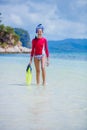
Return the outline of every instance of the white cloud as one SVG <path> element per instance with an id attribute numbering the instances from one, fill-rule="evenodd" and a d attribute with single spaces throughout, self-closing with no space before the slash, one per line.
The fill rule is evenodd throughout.
<path id="1" fill-rule="evenodd" d="M 87 0 L 77 0 L 77 4 L 75 4 L 79 7 L 87 6 Z"/>
<path id="2" fill-rule="evenodd" d="M 68 6 L 73 7 L 72 8 L 73 12 L 68 12 L 72 10 L 68 10 L 70 9 L 66 10 L 67 15 L 64 14 L 64 11 L 62 12 L 63 9 L 60 10 L 58 7 L 58 2 L 57 4 L 52 2 L 52 3 L 47 4 L 46 1 L 37 3 L 36 1 L 31 0 L 29 1 L 25 1 L 25 3 L 24 5 L 23 0 L 21 4 L 17 4 L 14 6 L 13 6 L 11 1 L 11 4 L 1 5 L 0 6 L 1 11 L 3 16 L 3 22 L 8 25 L 10 25 L 16 27 L 20 27 L 28 30 L 32 38 L 35 34 L 35 28 L 37 24 L 41 23 L 44 25 L 45 29 L 44 35 L 49 39 L 56 39 L 73 38 L 80 38 L 82 37 L 87 38 L 87 23 L 85 22 L 86 20 L 84 19 L 80 20 L 81 18 L 78 13 L 77 8 L 78 6 L 78 11 L 80 6 L 80 9 L 85 9 L 81 7 L 84 7 L 87 1 L 83 0 L 85 2 L 83 2 L 80 0 L 79 0 L 76 2 L 74 4 L 72 0 L 72 6 L 71 5 L 71 4 Z M 86 15 L 86 13 L 84 13 L 83 19 Z M 84 6 L 81 6 L 81 4 L 82 2 Z M 71 16 L 72 14 L 73 18 L 72 20 Z M 73 19 L 76 18 L 78 19 Z M 83 11 L 85 12 L 85 10 Z M 74 13 L 74 17 L 73 15 Z M 63 17 L 64 16 L 66 17 Z"/>
<path id="3" fill-rule="evenodd" d="M 87 30 L 86 25 L 82 24 L 84 23 L 76 22 L 72 22 L 67 20 L 59 19 L 58 20 L 54 21 L 56 20 L 52 21 L 48 21 L 48 23 L 46 29 L 46 34 L 49 38 L 50 39 L 54 39 L 55 40 L 59 39 L 72 38 L 86 38 L 87 37 L 86 34 Z"/>
<path id="4" fill-rule="evenodd" d="M 15 24 L 18 25 L 22 25 L 23 23 L 21 17 L 15 14 L 11 14 L 10 16 L 10 20 Z"/>

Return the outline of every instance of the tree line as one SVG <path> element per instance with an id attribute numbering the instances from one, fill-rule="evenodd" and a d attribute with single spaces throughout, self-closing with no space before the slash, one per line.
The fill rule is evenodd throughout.
<path id="1" fill-rule="evenodd" d="M 30 47 L 30 37 L 27 31 L 20 28 L 13 28 L 9 26 L 4 26 L 6 25 L 2 24 L 0 26 L 0 46 L 4 48 L 4 47 L 9 46 L 14 46 L 18 44 L 18 41 L 21 41 L 22 42 L 22 46 L 29 47 Z"/>

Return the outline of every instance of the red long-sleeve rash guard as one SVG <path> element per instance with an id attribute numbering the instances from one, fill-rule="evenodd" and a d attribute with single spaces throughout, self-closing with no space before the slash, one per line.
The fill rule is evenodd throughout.
<path id="1" fill-rule="evenodd" d="M 42 55 L 42 53 L 43 49 L 44 49 L 46 56 L 49 57 L 49 54 L 47 40 L 44 38 L 36 38 L 32 40 L 32 48 L 31 55 L 33 58 L 33 55 Z"/>

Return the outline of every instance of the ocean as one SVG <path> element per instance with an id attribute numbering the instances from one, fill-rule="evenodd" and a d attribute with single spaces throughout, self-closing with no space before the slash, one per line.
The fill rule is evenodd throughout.
<path id="1" fill-rule="evenodd" d="M 0 54 L 0 130 L 87 130 L 87 53 L 85 52 L 78 52 L 80 53 L 74 52 L 62 52 L 55 51 L 55 49 L 49 47 L 50 55 L 50 64 L 46 69 L 46 76 L 47 84 L 44 88 L 41 83 L 40 87 L 36 86 L 35 74 L 35 70 L 34 63 L 32 63 L 32 81 L 31 85 L 27 86 L 26 83 L 25 78 L 27 63 L 28 65 L 30 55 L 28 54 Z M 42 79 L 41 82 L 42 84 Z"/>

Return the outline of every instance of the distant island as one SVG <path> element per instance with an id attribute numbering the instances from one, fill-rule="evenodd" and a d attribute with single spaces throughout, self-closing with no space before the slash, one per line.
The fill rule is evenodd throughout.
<path id="1" fill-rule="evenodd" d="M 30 37 L 28 32 L 26 30 L 19 28 L 13 28 L 9 26 L 4 26 L 3 24 L 1 25 L 0 26 L 0 53 L 30 53 L 31 51 Z M 65 52 L 78 52 L 76 53 L 83 52 L 87 52 L 87 39 L 74 39 L 70 38 L 72 39 L 68 39 L 53 41 L 55 40 L 48 41 L 49 51 L 52 53 L 56 53 L 60 52 L 58 53 Z"/>
<path id="2" fill-rule="evenodd" d="M 74 39 L 70 38 L 72 39 L 68 39 L 53 41 L 48 41 L 48 44 L 50 52 L 55 53 L 61 52 L 59 53 L 64 52 L 77 52 L 78 53 L 83 52 L 81 53 L 86 52 L 87 52 L 87 39 Z"/>
<path id="3" fill-rule="evenodd" d="M 0 53 L 30 53 L 31 51 L 30 38 L 28 32 L 22 29 L 18 28 L 13 28 L 9 26 L 4 26 L 3 24 L 1 25 L 0 26 Z"/>

